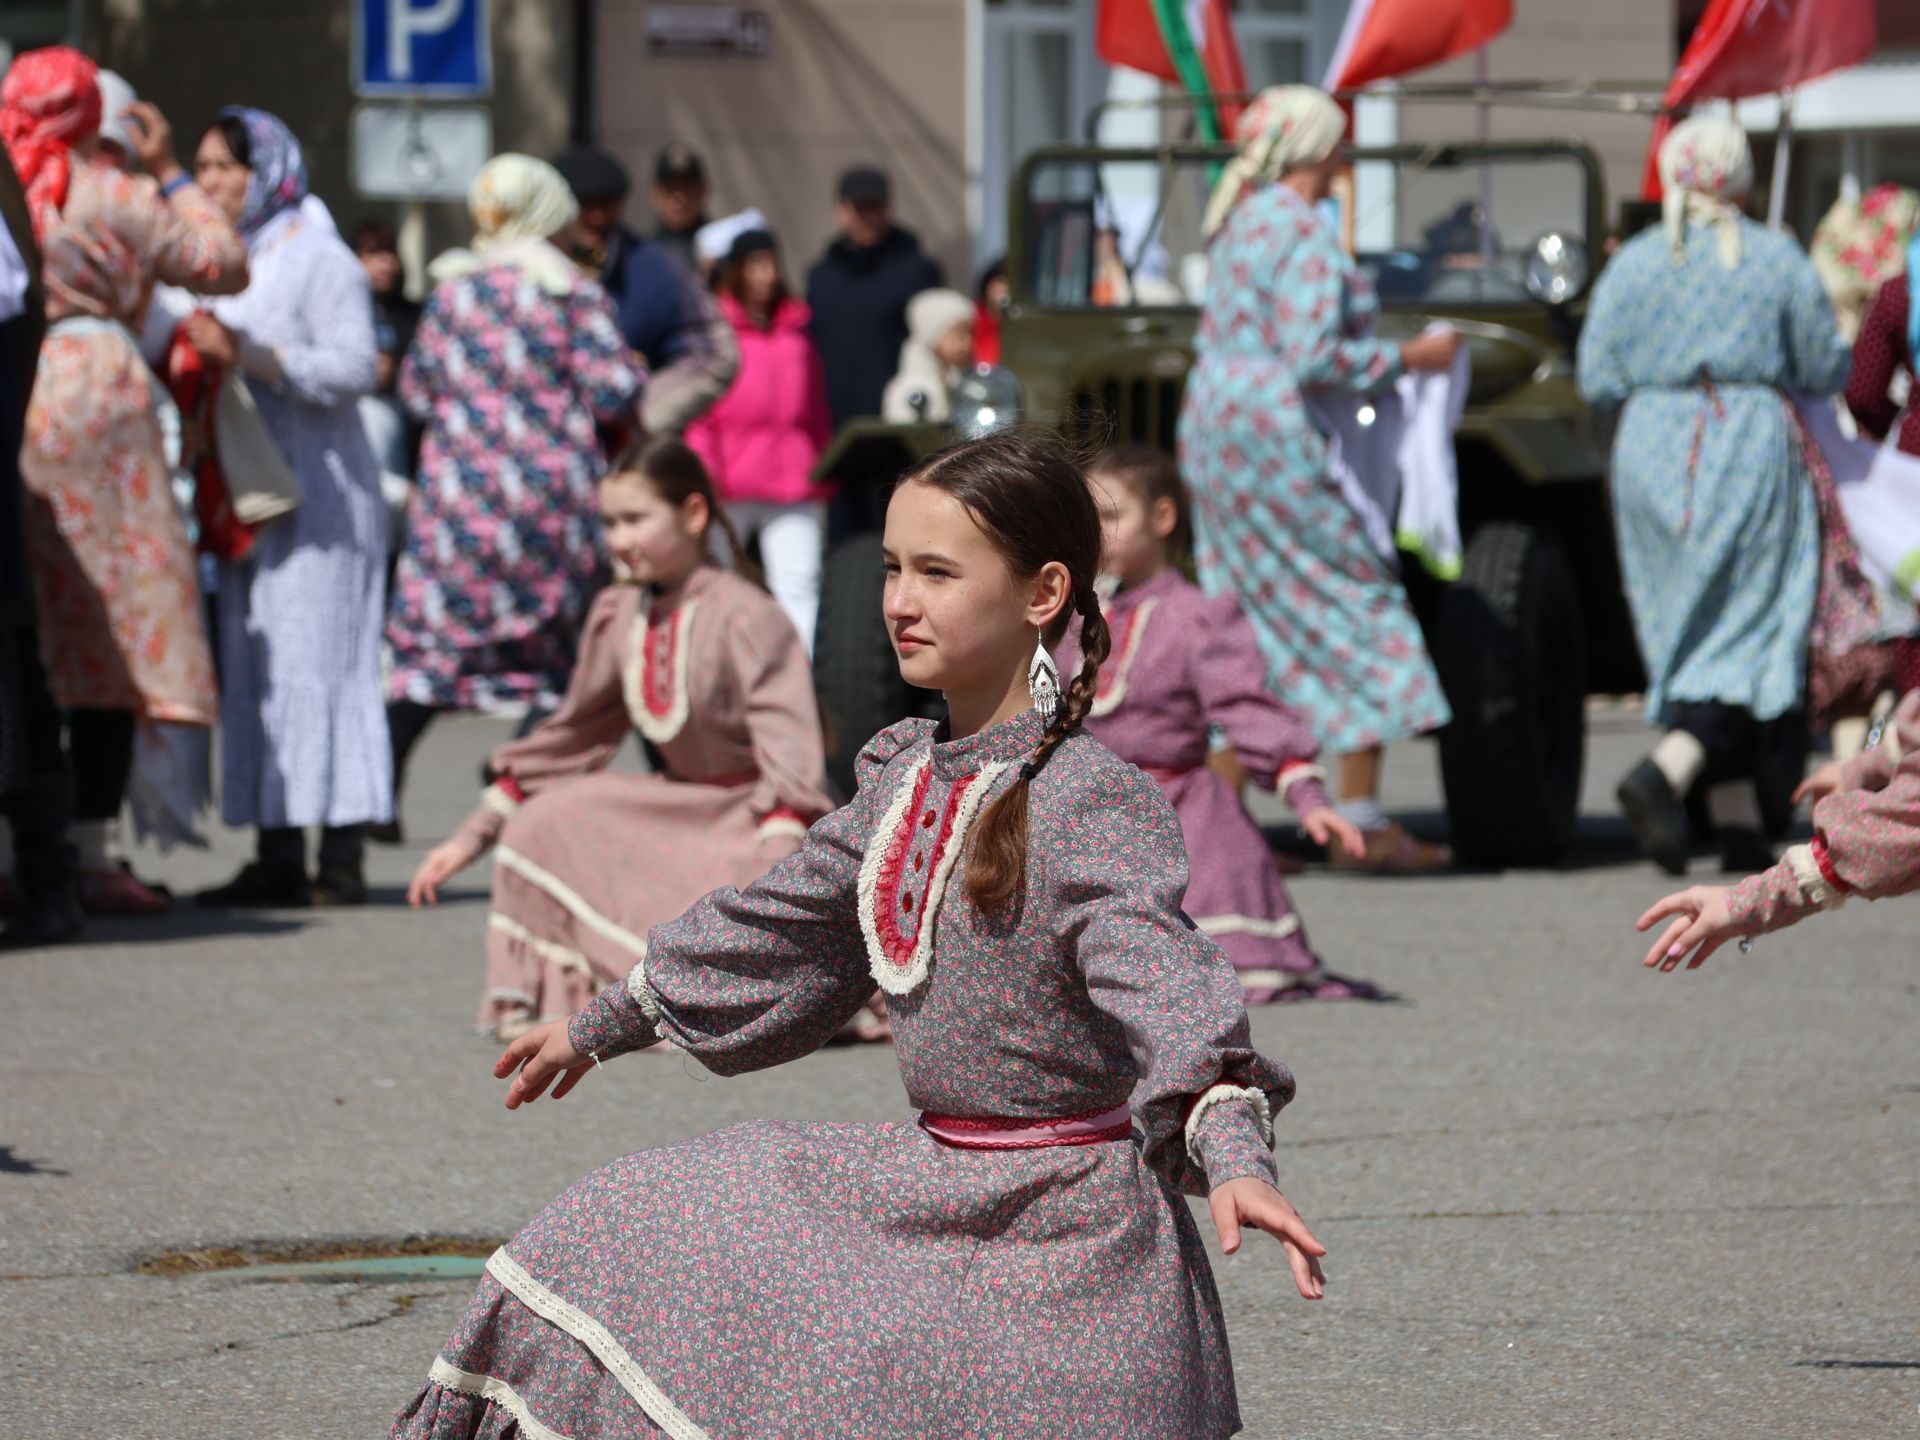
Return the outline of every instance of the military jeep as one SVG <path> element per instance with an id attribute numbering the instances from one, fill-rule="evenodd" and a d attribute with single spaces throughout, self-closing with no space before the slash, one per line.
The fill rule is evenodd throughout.
<path id="1" fill-rule="evenodd" d="M 1382 334 L 1401 339 L 1443 319 L 1465 334 L 1473 369 L 1468 405 L 1456 437 L 1462 553 L 1456 572 L 1436 576 L 1406 555 L 1402 570 L 1456 718 L 1438 738 L 1453 843 L 1467 859 L 1491 865 L 1549 865 L 1565 855 L 1574 835 L 1584 759 L 1586 696 L 1634 692 L 1644 684 L 1620 583 L 1604 481 L 1608 437 L 1575 392 L 1574 347 L 1608 220 L 1600 162 L 1588 145 L 1573 139 L 1509 143 L 1481 141 L 1359 149 L 1332 219 L 1382 296 Z M 1029 155 L 1015 182 L 1009 266 L 1012 293 L 1002 318 L 1002 365 L 1018 386 L 988 374 L 956 407 L 955 425 L 850 424 L 836 439 L 819 471 L 872 496 L 873 529 L 841 539 L 828 553 L 816 642 L 816 669 L 837 783 L 850 787 L 852 756 L 869 733 L 929 703 L 899 680 L 880 613 L 879 519 L 885 490 L 912 461 L 955 438 L 1017 419 L 1056 427 L 1081 446 L 1137 439 L 1172 449 L 1207 265 L 1199 221 L 1226 148 L 1178 143 L 1133 149 L 1062 145 Z"/>

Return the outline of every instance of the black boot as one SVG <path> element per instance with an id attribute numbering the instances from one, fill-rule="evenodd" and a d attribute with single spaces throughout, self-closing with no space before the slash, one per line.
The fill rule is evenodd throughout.
<path id="1" fill-rule="evenodd" d="M 327 827 L 322 834 L 318 857 L 316 877 L 311 888 L 312 903 L 317 906 L 334 907 L 358 906 L 366 903 L 368 891 L 364 876 L 364 855 L 367 826 Z"/>
<path id="2" fill-rule="evenodd" d="M 9 809 L 15 844 L 19 899 L 17 915 L 0 934 L 0 948 L 48 947 L 77 937 L 85 923 L 79 901 L 77 855 L 66 834 L 72 794 L 64 776 L 42 775 L 32 779 L 27 796 Z"/>
<path id="3" fill-rule="evenodd" d="M 1643 760 L 1618 784 L 1616 795 L 1642 854 L 1673 876 L 1685 875 L 1689 857 L 1689 829 L 1686 808 L 1652 758 Z"/>
<path id="4" fill-rule="evenodd" d="M 305 908 L 313 901 L 304 863 L 257 860 L 246 865 L 233 880 L 222 886 L 200 892 L 195 903 L 207 908 Z"/>

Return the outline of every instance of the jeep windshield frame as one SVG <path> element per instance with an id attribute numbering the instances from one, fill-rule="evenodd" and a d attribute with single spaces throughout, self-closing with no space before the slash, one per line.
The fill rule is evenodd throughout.
<path id="1" fill-rule="evenodd" d="M 1109 202 L 1103 166 L 1151 167 L 1159 176 L 1158 198 L 1143 234 L 1151 240 L 1164 226 L 1176 172 L 1215 174 L 1234 154 L 1232 147 L 1183 143 L 1153 146 L 1113 147 L 1062 144 L 1035 149 L 1021 164 L 1014 180 L 1008 251 L 1013 305 L 1045 313 L 1100 313 L 1111 310 L 1175 313 L 1199 308 L 1186 294 L 1143 300 L 1133 293 L 1122 303 L 1095 304 L 1090 277 L 1086 299 L 1070 304 L 1040 293 L 1036 244 L 1046 237 L 1045 226 L 1035 221 L 1036 212 L 1046 205 L 1075 205 L 1080 213 L 1062 211 L 1060 216 L 1078 222 L 1089 268 L 1093 263 L 1097 208 Z M 1467 140 L 1350 148 L 1346 153 L 1357 175 L 1363 166 L 1384 166 L 1421 175 L 1499 165 L 1559 163 L 1578 167 L 1583 195 L 1580 241 L 1587 247 L 1589 262 L 1586 283 L 1559 303 L 1567 305 L 1585 298 L 1599 272 L 1599 246 L 1608 232 L 1603 171 L 1598 155 L 1585 141 L 1568 137 L 1527 141 Z M 1508 308 L 1520 304 L 1546 309 L 1554 307 L 1523 292 L 1519 295 L 1437 299 L 1383 297 L 1383 307 L 1390 310 Z M 1089 173 L 1086 200 L 1048 201 L 1035 197 L 1035 182 L 1049 171 L 1075 172 Z M 1118 256 L 1130 290 L 1141 254 Z M 1370 270 L 1378 255 L 1357 256 Z"/>

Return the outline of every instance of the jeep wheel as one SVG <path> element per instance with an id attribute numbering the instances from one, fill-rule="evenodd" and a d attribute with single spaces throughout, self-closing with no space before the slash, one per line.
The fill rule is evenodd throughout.
<path id="1" fill-rule="evenodd" d="M 915 691 L 901 679 L 882 611 L 884 571 L 879 533 L 856 534 L 832 547 L 825 557 L 815 635 L 814 676 L 826 730 L 829 779 L 844 797 L 854 794 L 854 760 L 869 738 L 887 726 L 915 712 Z"/>
<path id="2" fill-rule="evenodd" d="M 1482 526 L 1466 549 L 1462 577 L 1443 595 L 1435 635 L 1435 657 L 1455 718 L 1440 734 L 1442 775 L 1456 851 L 1472 862 L 1503 866 L 1551 866 L 1566 854 L 1575 833 L 1584 760 L 1586 665 L 1583 619 L 1572 572 L 1557 544 L 1544 533 L 1520 524 L 1497 522 Z"/>

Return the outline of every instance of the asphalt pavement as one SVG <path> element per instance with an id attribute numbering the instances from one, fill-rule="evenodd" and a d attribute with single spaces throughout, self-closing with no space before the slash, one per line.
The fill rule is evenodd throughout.
<path id="1" fill-rule="evenodd" d="M 1256 1040 L 1296 1069 L 1301 1093 L 1279 1124 L 1282 1185 L 1331 1249 L 1327 1300 L 1299 1301 L 1278 1248 L 1255 1237 L 1239 1257 L 1217 1260 L 1249 1437 L 1377 1437 L 1888 1437 L 1920 1434 L 1920 897 L 1847 909 L 1681 976 L 1644 974 L 1631 921 L 1664 880 L 1635 861 L 1608 792 L 1646 737 L 1625 714 L 1596 714 L 1582 841 L 1560 870 L 1386 881 L 1313 872 L 1291 883 L 1313 940 L 1334 969 L 1381 982 L 1397 999 L 1256 1011 Z M 373 851 L 374 904 L 358 911 L 219 915 L 181 905 L 165 920 L 96 925 L 83 945 L 0 958 L 0 1424 L 0 1440 L 112 1437 L 377 1437 L 418 1384 L 472 1289 L 467 1279 L 325 1284 L 135 1273 L 152 1256 L 216 1246 L 266 1250 L 321 1241 L 504 1237 L 575 1178 L 613 1157 L 757 1116 L 881 1120 L 909 1113 L 889 1050 L 830 1050 L 781 1071 L 720 1081 L 678 1056 L 631 1056 L 560 1105 L 509 1115 L 472 1022 L 481 978 L 486 870 L 461 876 L 437 911 L 408 913 L 402 891 L 413 864 L 473 803 L 477 761 L 507 727 L 461 719 L 431 729 L 414 764 L 406 848 Z M 225 878 L 245 856 L 246 838 L 222 830 L 211 853 L 141 854 L 139 868 L 184 890 Z M 1433 749 L 1411 743 L 1389 756 L 1387 800 L 1422 823 L 1439 824 Z"/>

